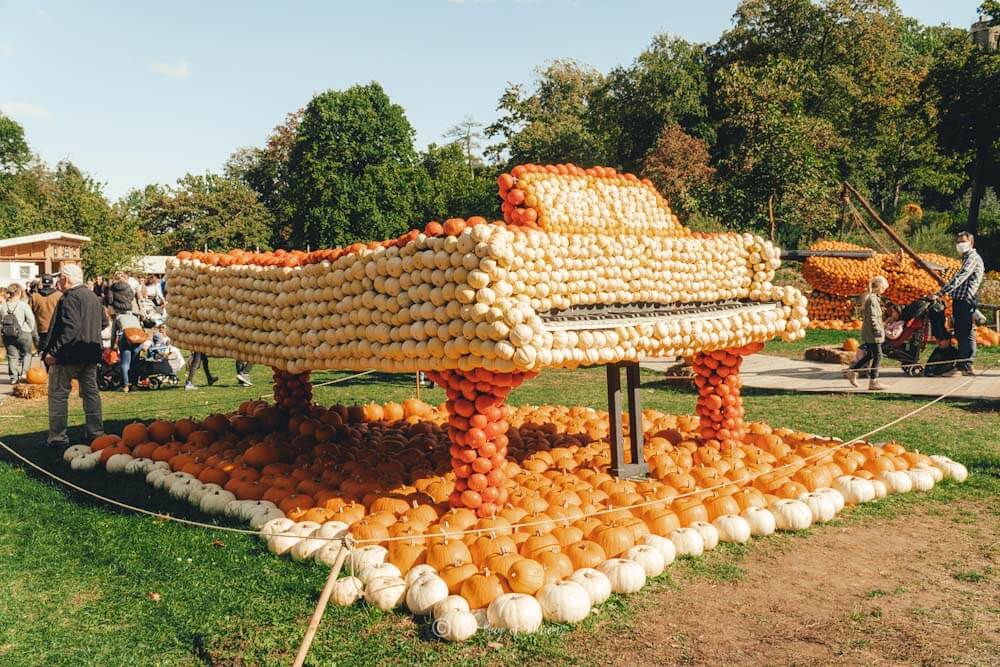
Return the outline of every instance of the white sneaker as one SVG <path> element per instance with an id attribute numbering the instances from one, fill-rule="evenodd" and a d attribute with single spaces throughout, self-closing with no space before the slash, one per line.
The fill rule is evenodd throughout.
<path id="1" fill-rule="evenodd" d="M 236 378 L 239 384 L 244 387 L 249 387 L 253 386 L 253 385 L 249 378 L 242 374 L 236 374 Z"/>
<path id="2" fill-rule="evenodd" d="M 187 390 L 196 390 L 197 388 L 193 383 L 189 382 L 188 381 L 185 385 L 184 389 Z"/>

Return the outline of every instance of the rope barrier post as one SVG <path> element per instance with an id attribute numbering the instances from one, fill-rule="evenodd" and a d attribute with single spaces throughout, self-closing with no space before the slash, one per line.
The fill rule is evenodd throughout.
<path id="1" fill-rule="evenodd" d="M 293 667 L 302 667 L 310 648 L 332 593 L 333 586 L 338 578 L 348 553 L 353 551 L 349 537 L 344 543 L 339 552 L 318 600 L 304 636 L 293 663 Z"/>

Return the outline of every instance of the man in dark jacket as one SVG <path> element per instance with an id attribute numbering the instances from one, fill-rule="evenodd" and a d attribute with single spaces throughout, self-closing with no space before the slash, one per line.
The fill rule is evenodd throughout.
<path id="1" fill-rule="evenodd" d="M 108 325 L 107 316 L 97 296 L 83 284 L 82 269 L 76 265 L 67 265 L 60 271 L 58 284 L 63 296 L 55 310 L 47 344 L 43 351 L 43 358 L 49 369 L 48 399 L 49 417 L 48 445 L 63 447 L 70 445 L 67 434 L 68 416 L 68 401 L 72 379 L 78 379 L 80 396 L 83 401 L 88 442 L 104 433 L 100 393 L 97 380 L 97 370 L 102 354 L 101 330 Z"/>
<path id="2" fill-rule="evenodd" d="M 106 301 L 107 305 L 111 306 L 116 314 L 134 311 L 135 297 L 135 292 L 129 284 L 127 275 L 123 272 L 118 272 L 115 276 L 114 282 L 108 288 L 106 292 Z"/>
<path id="3" fill-rule="evenodd" d="M 56 307 L 62 296 L 61 292 L 55 288 L 52 276 L 46 275 L 42 277 L 40 289 L 31 295 L 30 304 L 35 317 L 39 337 L 38 346 L 39 351 L 44 350 L 47 344 L 49 332 Z"/>

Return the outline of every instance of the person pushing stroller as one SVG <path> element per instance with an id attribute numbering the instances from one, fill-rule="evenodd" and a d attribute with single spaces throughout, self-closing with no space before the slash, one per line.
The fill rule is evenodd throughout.
<path id="1" fill-rule="evenodd" d="M 843 373 L 852 386 L 858 387 L 857 378 L 859 370 L 869 375 L 868 391 L 883 391 L 888 388 L 881 384 L 878 379 L 882 356 L 882 344 L 885 340 L 885 329 L 880 297 L 888 288 L 888 281 L 882 276 L 874 276 L 870 282 L 869 289 L 864 296 L 862 310 L 861 350 L 863 355 Z"/>

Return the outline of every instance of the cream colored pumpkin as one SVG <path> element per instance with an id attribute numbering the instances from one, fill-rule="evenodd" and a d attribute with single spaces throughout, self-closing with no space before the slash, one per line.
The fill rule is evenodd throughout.
<path id="1" fill-rule="evenodd" d="M 672 531 L 670 538 L 674 545 L 678 556 L 686 556 L 697 557 L 702 555 L 704 551 L 704 540 L 700 532 L 690 527 L 685 527 Z"/>
<path id="2" fill-rule="evenodd" d="M 629 594 L 637 592 L 645 585 L 646 575 L 643 567 L 631 559 L 617 558 L 612 558 L 599 565 L 597 569 L 608 577 L 613 593 Z"/>
<path id="3" fill-rule="evenodd" d="M 348 606 L 354 604 L 357 600 L 361 598 L 364 592 L 364 586 L 360 580 L 352 576 L 348 576 L 335 581 L 332 588 L 331 599 L 334 603 L 340 606 Z"/>
<path id="4" fill-rule="evenodd" d="M 663 571 L 665 567 L 664 559 L 660 552 L 656 547 L 649 545 L 636 545 L 627 550 L 623 557 L 634 561 L 642 567 L 647 577 L 652 577 L 659 576 Z"/>
<path id="5" fill-rule="evenodd" d="M 405 582 L 401 577 L 383 576 L 371 579 L 365 584 L 364 595 L 366 602 L 383 611 L 388 611 L 400 605 L 405 598 L 406 588 Z"/>
<path id="6" fill-rule="evenodd" d="M 847 505 L 861 504 L 875 499 L 875 489 L 868 480 L 855 476 L 846 475 L 835 478 L 833 488 L 842 494 Z"/>
<path id="7" fill-rule="evenodd" d="M 914 491 L 922 492 L 931 490 L 934 485 L 934 479 L 929 473 L 922 469 L 912 468 L 904 472 L 910 477 Z"/>
<path id="8" fill-rule="evenodd" d="M 435 604 L 432 610 L 432 616 L 436 619 L 441 617 L 451 611 L 463 611 L 467 612 L 471 611 L 468 601 L 463 597 L 459 595 L 450 595 Z"/>
<path id="9" fill-rule="evenodd" d="M 735 515 L 720 515 L 711 523 L 716 529 L 720 540 L 724 542 L 741 543 L 748 542 L 751 536 L 751 527 L 747 520 Z"/>
<path id="10" fill-rule="evenodd" d="M 100 461 L 101 452 L 97 451 L 90 454 L 86 454 L 74 457 L 70 462 L 71 469 L 78 471 L 87 471 L 92 470 L 97 467 Z M 166 475 L 162 476 L 165 480 Z"/>
<path id="11" fill-rule="evenodd" d="M 652 534 L 647 534 L 640 539 L 639 543 L 655 547 L 660 553 L 663 558 L 664 566 L 671 564 L 675 560 L 676 554 L 676 548 L 673 542 L 668 538 Z"/>
<path id="12" fill-rule="evenodd" d="M 491 602 L 487 608 L 487 619 L 490 626 L 494 628 L 507 630 L 513 634 L 532 633 L 538 630 L 543 620 L 543 614 L 540 604 L 533 596 L 517 593 L 507 593 L 499 596 Z"/>
<path id="13" fill-rule="evenodd" d="M 912 482 L 909 476 L 903 471 L 884 471 L 880 473 L 879 478 L 886 487 L 887 491 L 892 494 L 910 492 L 912 489 Z"/>
<path id="14" fill-rule="evenodd" d="M 386 562 L 379 565 L 370 565 L 363 568 L 354 575 L 360 579 L 366 586 L 371 581 L 378 578 L 397 578 L 402 579 L 401 571 L 391 563 Z"/>
<path id="15" fill-rule="evenodd" d="M 417 615 L 425 615 L 430 613 L 435 605 L 448 597 L 449 593 L 447 583 L 435 574 L 425 574 L 407 586 L 406 603 L 410 611 Z"/>
<path id="16" fill-rule="evenodd" d="M 156 462 L 148 458 L 138 457 L 129 461 L 125 468 L 125 474 L 134 475 L 147 475 L 152 469 Z"/>
<path id="17" fill-rule="evenodd" d="M 745 519 L 750 526 L 752 536 L 767 536 L 773 534 L 776 529 L 776 524 L 774 516 L 768 509 L 756 507 L 748 507 L 741 513 L 741 517 Z"/>
<path id="18" fill-rule="evenodd" d="M 478 622 L 476 617 L 467 610 L 457 609 L 451 609 L 442 615 L 436 618 L 432 626 L 432 630 L 436 636 L 447 641 L 462 642 L 472 637 L 478 630 Z"/>
<path id="19" fill-rule="evenodd" d="M 408 588 L 418 579 L 426 574 L 437 575 L 435 568 L 424 563 L 416 565 L 409 569 L 404 578 Z"/>
<path id="20" fill-rule="evenodd" d="M 75 458 L 79 456 L 88 455 L 93 453 L 91 449 L 88 445 L 81 445 L 69 446 L 63 453 L 63 459 L 66 463 L 70 463 Z"/>
<path id="21" fill-rule="evenodd" d="M 881 499 L 886 497 L 888 493 L 886 486 L 881 480 L 873 479 L 869 480 L 873 487 L 875 492 L 875 499 Z"/>
<path id="22" fill-rule="evenodd" d="M 799 497 L 799 501 L 803 502 L 811 511 L 813 523 L 823 523 L 829 521 L 835 516 L 836 512 L 835 506 L 833 502 L 826 494 L 817 492 L 803 494 Z"/>
<path id="23" fill-rule="evenodd" d="M 222 514 L 229 502 L 235 499 L 235 495 L 227 490 L 221 489 L 202 496 L 198 507 L 204 512 L 210 514 Z"/>
<path id="24" fill-rule="evenodd" d="M 944 476 L 942 471 L 938 468 L 932 465 L 929 465 L 925 463 L 919 463 L 913 468 L 915 469 L 924 471 L 931 475 L 934 480 L 935 484 L 943 480 Z M 114 456 L 110 457 L 114 459 Z"/>
<path id="25" fill-rule="evenodd" d="M 252 516 L 249 523 L 251 529 L 258 530 L 264 525 L 273 520 L 286 518 L 284 514 L 279 508 L 272 508 L 262 510 Z"/>
<path id="26" fill-rule="evenodd" d="M 715 548 L 719 542 L 719 534 L 717 530 L 712 524 L 705 522 L 694 522 L 688 527 L 697 530 L 703 540 L 703 550 L 707 551 Z"/>
<path id="27" fill-rule="evenodd" d="M 604 573 L 596 569 L 590 568 L 580 568 L 569 577 L 569 581 L 574 581 L 586 590 L 593 606 L 603 603 L 612 593 L 610 580 Z"/>
<path id="28" fill-rule="evenodd" d="M 788 499 L 780 499 L 771 504 L 770 509 L 774 516 L 776 529 L 786 531 L 794 531 L 806 529 L 812 524 L 812 513 L 809 507 L 801 501 Z"/>
<path id="29" fill-rule="evenodd" d="M 378 566 L 384 564 L 389 553 L 387 549 L 379 545 L 368 545 L 364 547 L 353 549 L 346 559 L 344 565 L 347 572 L 356 575 L 368 567 Z"/>
<path id="30" fill-rule="evenodd" d="M 108 458 L 105 467 L 108 473 L 113 474 L 125 474 L 127 466 L 133 459 L 132 455 L 121 453 L 119 454 L 115 454 Z"/>
<path id="31" fill-rule="evenodd" d="M 574 581 L 567 580 L 547 584 L 534 594 L 540 605 L 544 620 L 557 623 L 577 623 L 589 615 L 591 608 L 591 597 L 585 588 Z"/>

